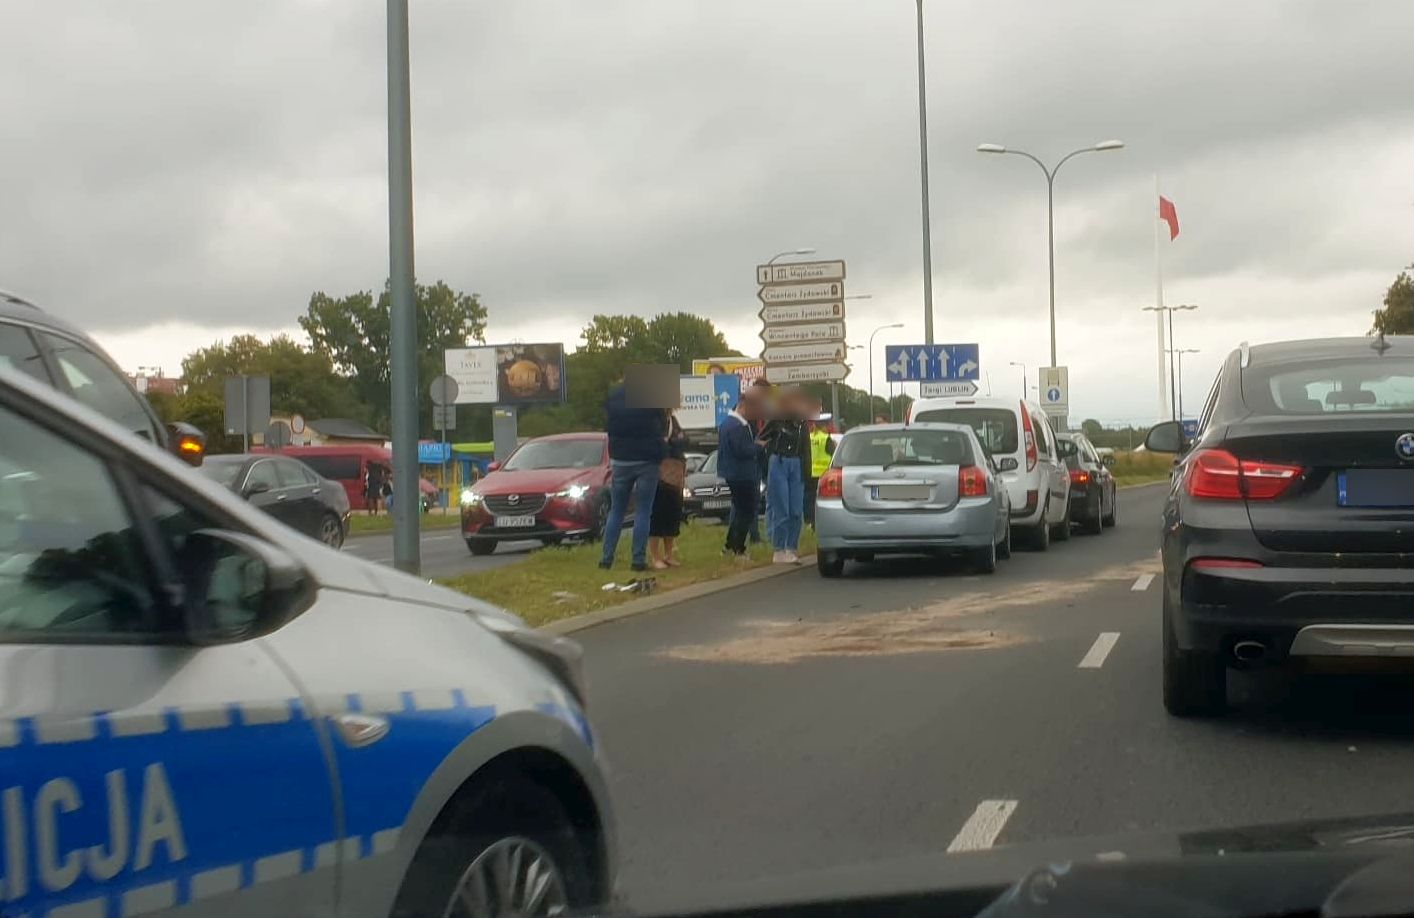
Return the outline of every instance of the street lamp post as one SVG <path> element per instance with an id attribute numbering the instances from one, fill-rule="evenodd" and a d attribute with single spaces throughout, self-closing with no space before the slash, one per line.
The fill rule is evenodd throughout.
<path id="1" fill-rule="evenodd" d="M 930 228 L 930 198 L 929 194 L 925 56 L 923 0 L 917 0 L 918 95 L 919 113 L 921 200 L 924 283 L 924 329 L 925 343 L 931 346 L 934 342 L 932 288 L 932 274 Z"/>
<path id="2" fill-rule="evenodd" d="M 780 258 L 790 256 L 800 256 L 814 254 L 817 250 L 812 247 L 803 247 L 779 253 L 773 256 L 768 260 L 767 265 L 772 265 Z"/>
<path id="3" fill-rule="evenodd" d="M 1194 354 L 1199 353 L 1201 349 L 1174 349 L 1170 348 L 1169 353 L 1176 355 L 1177 375 L 1177 418 L 1181 423 L 1184 418 L 1182 380 L 1182 360 L 1184 354 Z"/>
<path id="4" fill-rule="evenodd" d="M 1189 311 L 1196 310 L 1199 306 L 1191 304 L 1174 306 L 1164 306 L 1142 307 L 1142 311 L 1167 312 L 1170 349 L 1167 349 L 1170 356 L 1169 364 L 1170 374 L 1170 397 L 1171 419 L 1178 420 L 1178 411 L 1175 387 L 1175 365 L 1173 355 L 1174 338 L 1173 333 L 1173 312 L 1178 311 Z"/>
<path id="5" fill-rule="evenodd" d="M 1029 379 L 1026 364 L 1021 362 L 1010 361 L 1008 365 L 1020 367 L 1022 370 L 1023 378 L 1022 399 L 1025 400 L 1028 394 L 1028 383 Z"/>
<path id="6" fill-rule="evenodd" d="M 1046 176 L 1048 191 L 1048 263 L 1050 330 L 1050 359 L 1052 368 L 1057 366 L 1055 296 L 1053 194 L 1055 177 L 1059 170 L 1068 160 L 1083 153 L 1100 152 L 1122 149 L 1125 144 L 1121 141 L 1112 139 L 1072 151 L 1060 159 L 1053 168 L 1048 168 L 1040 159 L 1026 151 L 1011 149 L 999 144 L 985 143 L 977 147 L 978 152 L 996 154 L 1013 154 L 1026 157 L 1038 165 Z"/>
<path id="7" fill-rule="evenodd" d="M 871 423 L 874 411 L 873 401 L 874 395 L 873 358 L 873 345 L 874 337 L 880 331 L 887 329 L 902 328 L 904 323 L 893 323 L 876 327 L 871 334 L 869 340 L 869 407 L 868 412 L 870 420 L 865 423 Z"/>
<path id="8" fill-rule="evenodd" d="M 831 399 L 832 415 L 838 422 L 839 414 L 839 403 L 838 382 L 831 381 Z M 857 294 L 845 296 L 843 300 L 868 300 L 873 298 L 873 294 Z M 847 350 L 852 350 L 857 348 L 852 348 L 846 345 Z"/>

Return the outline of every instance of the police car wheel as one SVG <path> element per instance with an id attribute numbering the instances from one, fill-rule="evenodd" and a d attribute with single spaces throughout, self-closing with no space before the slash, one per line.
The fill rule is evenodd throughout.
<path id="1" fill-rule="evenodd" d="M 450 824 L 439 826 L 421 843 L 402 885 L 392 913 L 393 918 L 480 918 L 500 915 L 549 916 L 594 904 L 594 890 L 589 859 L 564 809 L 554 795 L 539 785 L 511 778 L 493 780 L 449 805 Z"/>

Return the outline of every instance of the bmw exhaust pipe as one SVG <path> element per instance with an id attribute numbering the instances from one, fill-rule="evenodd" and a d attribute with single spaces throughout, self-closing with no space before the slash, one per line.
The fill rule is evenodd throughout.
<path id="1" fill-rule="evenodd" d="M 1234 657 L 1240 662 L 1249 663 L 1257 662 L 1265 656 L 1267 649 L 1264 643 L 1248 640 L 1238 642 L 1234 645 L 1233 652 Z"/>

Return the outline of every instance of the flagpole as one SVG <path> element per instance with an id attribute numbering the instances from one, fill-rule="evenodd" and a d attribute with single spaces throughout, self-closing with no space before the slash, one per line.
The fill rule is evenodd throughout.
<path id="1" fill-rule="evenodd" d="M 1165 357 L 1166 351 L 1161 250 L 1159 205 L 1159 176 L 1155 173 L 1155 193 L 1153 201 L 1155 211 L 1153 216 L 1154 252 L 1156 295 L 1157 359 L 1156 363 L 1158 384 L 1158 418 L 1162 419 L 1168 411 L 1169 402 L 1165 370 Z"/>

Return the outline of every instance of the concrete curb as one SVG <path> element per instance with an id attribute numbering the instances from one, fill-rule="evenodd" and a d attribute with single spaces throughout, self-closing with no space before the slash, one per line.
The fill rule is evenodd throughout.
<path id="1" fill-rule="evenodd" d="M 549 623 L 539 628 L 542 632 L 555 635 L 566 635 L 604 624 L 658 610 L 684 602 L 791 573 L 795 573 L 814 567 L 815 555 L 802 556 L 800 566 L 771 564 L 728 577 L 705 581 L 655 594 L 606 609 Z"/>

